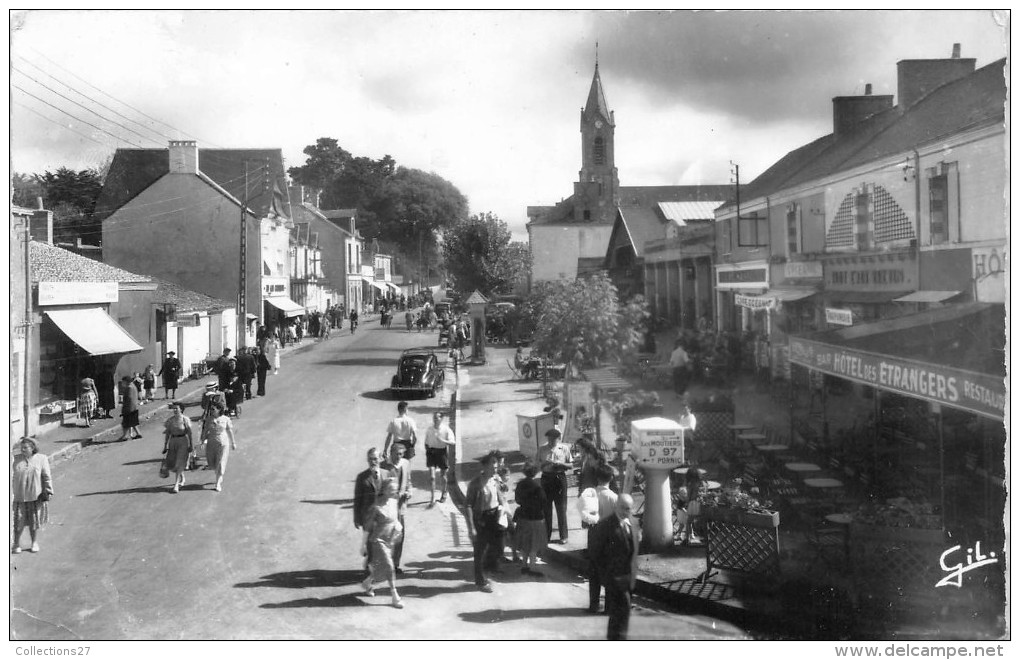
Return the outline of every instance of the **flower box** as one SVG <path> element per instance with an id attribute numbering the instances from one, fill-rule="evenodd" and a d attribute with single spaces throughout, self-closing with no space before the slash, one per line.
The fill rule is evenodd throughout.
<path id="1" fill-rule="evenodd" d="M 767 511 L 759 512 L 730 507 L 715 507 L 703 506 L 701 510 L 702 517 L 706 520 L 712 520 L 742 525 L 750 527 L 767 528 L 777 528 L 780 523 L 779 511 Z"/>
<path id="2" fill-rule="evenodd" d="M 779 554 L 778 511 L 754 511 L 731 507 L 702 506 L 701 513 L 707 528 L 706 551 L 707 577 L 715 567 L 755 575 L 772 577 L 778 575 L 780 569 Z"/>

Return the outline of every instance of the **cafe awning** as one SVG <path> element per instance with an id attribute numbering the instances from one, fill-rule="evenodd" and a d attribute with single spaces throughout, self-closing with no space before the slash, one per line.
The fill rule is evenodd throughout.
<path id="1" fill-rule="evenodd" d="M 56 310 L 48 310 L 44 313 L 76 344 L 91 355 L 102 355 L 122 353 L 135 353 L 144 349 L 111 317 L 102 308 L 95 308 Z"/>
<path id="2" fill-rule="evenodd" d="M 294 317 L 304 315 L 305 309 L 289 298 L 284 296 L 276 296 L 278 297 L 265 298 L 266 302 L 284 313 L 285 317 Z"/>
<path id="3" fill-rule="evenodd" d="M 388 289 L 384 286 L 384 282 L 372 280 L 368 282 L 375 289 L 382 293 L 386 293 Z"/>
<path id="4" fill-rule="evenodd" d="M 986 303 L 969 303 L 950 306 L 862 325 L 789 338 L 791 362 L 825 373 L 899 394 L 913 397 L 999 419 L 1004 417 L 1005 394 L 1004 377 L 1005 314 L 1003 306 Z"/>
<path id="5" fill-rule="evenodd" d="M 911 292 L 905 291 L 862 291 L 850 290 L 846 291 L 836 290 L 826 290 L 820 294 L 826 304 L 832 302 L 838 303 L 859 304 L 878 304 L 890 302 L 907 295 Z"/>
<path id="6" fill-rule="evenodd" d="M 401 293 L 401 290 L 399 286 L 392 282 L 388 281 L 384 283 L 395 293 Z"/>
<path id="7" fill-rule="evenodd" d="M 777 287 L 768 290 L 764 295 L 775 299 L 780 302 L 790 302 L 802 300 L 817 293 L 817 289 L 810 287 Z"/>
<path id="8" fill-rule="evenodd" d="M 894 302 L 939 303 L 959 295 L 962 291 L 946 291 L 922 290 L 894 299 Z"/>

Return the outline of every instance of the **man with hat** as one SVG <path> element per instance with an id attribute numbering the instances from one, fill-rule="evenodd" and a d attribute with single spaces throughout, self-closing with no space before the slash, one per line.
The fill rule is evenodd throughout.
<path id="1" fill-rule="evenodd" d="M 161 376 L 165 390 L 165 398 L 172 400 L 176 398 L 176 392 L 178 385 L 178 380 L 181 374 L 182 366 L 180 362 L 175 356 L 175 351 L 168 351 L 167 356 L 163 362 L 158 376 Z"/>
<path id="2" fill-rule="evenodd" d="M 492 450 L 478 460 L 482 466 L 482 472 L 470 481 L 467 488 L 465 498 L 469 511 L 465 518 L 468 528 L 468 532 L 474 548 L 474 578 L 476 586 L 485 593 L 491 593 L 493 589 L 484 571 L 485 558 L 495 552 L 502 552 L 502 529 L 499 523 L 500 514 L 505 510 L 506 502 L 505 495 L 500 487 L 501 481 L 496 474 L 496 469 L 503 456 L 499 450 Z"/>
<path id="3" fill-rule="evenodd" d="M 558 543 L 562 544 L 567 541 L 568 533 L 566 514 L 568 490 L 566 472 L 573 467 L 573 460 L 569 447 L 560 443 L 561 432 L 554 428 L 546 432 L 547 443 L 538 449 L 536 460 L 541 470 L 541 484 L 546 496 L 545 517 L 547 536 L 551 543 L 552 525 L 552 512 L 555 505 L 559 535 Z"/>

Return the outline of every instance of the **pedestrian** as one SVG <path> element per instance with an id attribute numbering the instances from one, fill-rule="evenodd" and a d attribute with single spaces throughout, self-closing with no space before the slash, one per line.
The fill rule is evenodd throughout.
<path id="1" fill-rule="evenodd" d="M 148 364 L 142 375 L 145 402 L 152 402 L 154 398 L 155 383 L 156 375 L 152 364 Z"/>
<path id="2" fill-rule="evenodd" d="M 38 535 L 41 527 L 48 522 L 48 502 L 54 494 L 49 462 L 47 457 L 39 452 L 37 442 L 31 438 L 23 437 L 20 443 L 20 454 L 14 458 L 12 469 L 12 480 L 13 554 L 21 554 L 21 537 L 25 527 L 28 527 L 32 544 L 29 552 L 39 553 Z"/>
<path id="3" fill-rule="evenodd" d="M 250 349 L 246 347 L 242 347 L 238 352 L 237 363 L 237 372 L 240 388 L 243 392 L 245 401 L 252 398 L 251 382 L 255 376 L 256 367 L 255 360 Z"/>
<path id="4" fill-rule="evenodd" d="M 98 398 L 98 405 L 104 412 L 104 418 L 112 418 L 112 412 L 116 407 L 116 385 L 113 373 L 110 365 L 104 364 L 95 380 Z"/>
<path id="5" fill-rule="evenodd" d="M 227 410 L 232 415 L 237 417 L 240 413 L 239 406 L 244 396 L 243 385 L 238 373 L 236 358 L 231 357 L 228 361 L 227 374 L 228 379 L 224 390 Z"/>
<path id="6" fill-rule="evenodd" d="M 501 551 L 502 536 L 499 521 L 500 515 L 505 512 L 506 500 L 500 488 L 499 479 L 496 475 L 497 466 L 503 455 L 499 450 L 492 450 L 479 460 L 483 471 L 469 482 L 466 493 L 466 503 L 469 510 L 465 520 L 468 527 L 468 533 L 473 546 L 474 581 L 476 586 L 485 593 L 492 593 L 493 589 L 484 569 L 485 558 L 491 555 L 493 551 Z"/>
<path id="7" fill-rule="evenodd" d="M 173 471 L 175 475 L 175 481 L 171 492 L 176 494 L 185 483 L 184 473 L 187 469 L 193 449 L 193 439 L 190 419 L 184 413 L 184 405 L 176 401 L 170 404 L 171 416 L 164 422 L 164 466 L 167 471 Z"/>
<path id="8" fill-rule="evenodd" d="M 293 344 L 296 344 L 299 338 L 297 331 L 298 322 L 294 321 L 287 325 L 286 329 L 288 341 Z"/>
<path id="9" fill-rule="evenodd" d="M 278 375 L 280 367 L 281 347 L 278 341 L 274 338 L 268 342 L 268 359 L 271 361 L 274 375 Z"/>
<path id="10" fill-rule="evenodd" d="M 414 314 L 409 308 L 405 313 L 404 318 L 405 316 L 405 322 L 408 333 L 412 332 L 411 331 L 414 319 Z"/>
<path id="11" fill-rule="evenodd" d="M 236 372 L 236 360 L 231 354 L 232 350 L 229 348 L 225 348 L 221 356 L 217 359 L 215 369 L 218 379 L 218 389 L 221 391 L 226 391 Z"/>
<path id="12" fill-rule="evenodd" d="M 524 479 L 518 482 L 515 489 L 515 499 L 518 505 L 516 512 L 515 549 L 525 561 L 525 566 L 521 569 L 521 573 L 538 577 L 543 575 L 536 570 L 538 555 L 546 549 L 547 541 L 544 512 L 546 507 L 546 498 L 543 488 L 536 478 L 540 471 L 534 462 L 528 460 L 523 469 Z"/>
<path id="13" fill-rule="evenodd" d="M 405 448 L 403 444 L 395 443 L 390 448 L 389 459 L 381 464 L 382 468 L 389 471 L 397 486 L 398 508 L 397 512 L 400 525 L 405 530 L 400 538 L 394 542 L 393 553 L 393 563 L 395 572 L 399 575 L 403 573 L 400 564 L 404 542 L 406 538 L 406 528 L 404 528 L 404 517 L 411 498 L 411 475 L 410 464 L 404 457 Z"/>
<path id="14" fill-rule="evenodd" d="M 585 554 L 588 559 L 589 595 L 589 605 L 587 612 L 594 614 L 598 613 L 602 584 L 598 568 L 591 558 L 591 550 L 595 526 L 601 521 L 613 516 L 618 495 L 609 487 L 615 473 L 610 465 L 602 464 L 596 471 L 597 485 L 593 488 L 587 488 L 578 499 L 578 506 L 583 528 L 587 529 L 587 542 Z"/>
<path id="15" fill-rule="evenodd" d="M 202 443 L 206 449 L 207 469 L 212 469 L 216 471 L 216 479 L 214 490 L 218 492 L 222 491 L 222 483 L 230 452 L 237 449 L 233 427 L 229 417 L 225 414 L 225 407 L 218 401 L 214 406 L 215 414 L 206 419 L 202 433 Z"/>
<path id="16" fill-rule="evenodd" d="M 122 400 L 121 415 L 122 419 L 121 423 L 122 429 L 121 441 L 130 439 L 141 438 L 142 436 L 138 430 L 139 420 L 139 396 L 138 391 L 133 382 L 131 376 L 125 376 L 121 379 L 121 396 Z"/>
<path id="17" fill-rule="evenodd" d="M 268 371 L 271 369 L 271 364 L 264 350 L 258 348 L 256 359 L 257 389 L 256 396 L 265 396 L 266 393 L 265 388 Z"/>
<path id="18" fill-rule="evenodd" d="M 367 596 L 374 596 L 374 583 L 387 580 L 390 588 L 393 607 L 400 609 L 404 607 L 396 587 L 396 572 L 394 562 L 394 550 L 403 535 L 403 526 L 399 519 L 398 488 L 395 479 L 391 478 L 383 482 L 375 502 L 366 515 L 361 553 L 368 559 L 370 574 L 361 584 Z"/>
<path id="19" fill-rule="evenodd" d="M 681 530 L 682 545 L 688 545 L 697 540 L 694 534 L 694 529 L 701 512 L 701 498 L 707 494 L 707 485 L 703 479 L 702 470 L 691 464 L 686 471 L 684 487 L 680 489 L 680 498 L 683 504 L 682 510 L 678 510 L 678 514 L 682 513 L 683 520 Z"/>
<path id="20" fill-rule="evenodd" d="M 417 440 L 417 429 L 414 420 L 407 415 L 408 402 L 400 401 L 397 406 L 398 415 L 389 423 L 383 449 L 384 455 L 388 455 L 391 443 L 398 442 L 405 445 L 405 458 L 410 461 L 415 455 L 415 447 Z"/>
<path id="21" fill-rule="evenodd" d="M 606 590 L 606 612 L 609 616 L 607 635 L 608 640 L 625 640 L 627 636 L 631 605 L 631 596 L 636 580 L 640 531 L 637 521 L 632 518 L 633 501 L 630 495 L 621 493 L 616 502 L 613 515 L 597 523 L 590 537 L 589 556 L 598 571 L 600 579 Z"/>
<path id="22" fill-rule="evenodd" d="M 438 473 L 441 486 L 441 495 L 438 501 L 442 503 L 446 501 L 447 493 L 447 474 L 449 467 L 448 448 L 456 445 L 456 435 L 445 422 L 445 413 L 436 410 L 433 414 L 433 424 L 427 429 L 425 437 L 426 465 L 429 471 L 429 480 L 431 493 L 429 507 L 433 507 L 436 502 L 436 478 Z"/>
<path id="23" fill-rule="evenodd" d="M 682 397 L 685 393 L 689 383 L 692 366 L 690 359 L 680 340 L 676 340 L 674 349 L 670 357 L 669 363 L 672 368 L 674 386 L 674 390 L 678 397 Z"/>
<path id="24" fill-rule="evenodd" d="M 547 540 L 551 542 L 553 509 L 555 508 L 559 532 L 558 544 L 565 544 L 568 538 L 568 529 L 566 517 L 567 495 L 567 470 L 572 469 L 573 463 L 569 447 L 560 443 L 561 432 L 554 428 L 546 432 L 547 443 L 539 448 L 536 459 L 542 473 L 541 483 L 546 495 L 545 516 Z"/>
<path id="25" fill-rule="evenodd" d="M 389 472 L 381 468 L 378 449 L 374 447 L 368 450 L 366 455 L 368 468 L 356 476 L 353 506 L 354 518 L 354 526 L 358 529 L 363 530 L 365 523 L 379 493 L 383 480 L 391 477 Z M 371 551 L 369 546 L 369 555 L 366 556 L 365 565 L 367 569 Z"/>
<path id="26" fill-rule="evenodd" d="M 350 330 L 351 334 L 354 334 L 358 325 L 359 320 L 359 316 L 356 310 L 352 309 L 350 313 L 349 319 L 350 323 Z"/>
<path id="27" fill-rule="evenodd" d="M 76 406 L 79 419 L 84 419 L 87 427 L 92 427 L 92 420 L 96 415 L 98 404 L 98 396 L 95 383 L 92 378 L 83 378 L 80 383 Z"/>

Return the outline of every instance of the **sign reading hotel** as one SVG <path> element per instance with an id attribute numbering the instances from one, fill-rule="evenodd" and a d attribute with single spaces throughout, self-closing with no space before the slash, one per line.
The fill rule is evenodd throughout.
<path id="1" fill-rule="evenodd" d="M 790 336 L 789 340 L 791 361 L 815 370 L 905 395 L 951 406 L 998 419 L 1004 418 L 1005 391 L 1002 378 L 941 365 L 934 365 L 907 359 L 894 358 Z"/>
<path id="2" fill-rule="evenodd" d="M 38 306 L 83 304 L 90 303 L 109 303 L 118 301 L 118 282 L 50 282 L 40 281 L 38 285 Z"/>
<path id="3" fill-rule="evenodd" d="M 916 259 L 905 253 L 891 253 L 886 255 L 852 256 L 831 259 L 825 262 L 825 288 L 829 290 L 872 291 L 917 291 L 918 268 Z"/>

